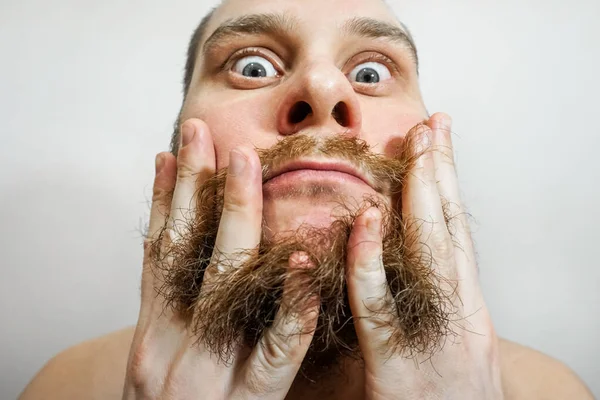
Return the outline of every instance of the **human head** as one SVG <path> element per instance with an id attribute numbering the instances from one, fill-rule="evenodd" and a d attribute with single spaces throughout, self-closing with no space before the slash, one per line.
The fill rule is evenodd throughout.
<path id="1" fill-rule="evenodd" d="M 322 301 L 313 356 L 321 354 L 330 361 L 337 361 L 331 338 L 339 337 L 345 348 L 344 355 L 358 357 L 344 286 L 345 247 L 353 221 L 365 206 L 375 205 L 388 215 L 382 256 L 388 277 L 397 286 L 391 287 L 401 319 L 409 323 L 398 330 L 417 340 L 408 344 L 399 334 L 396 348 L 426 349 L 434 338 L 444 333 L 446 319 L 443 308 L 444 294 L 438 290 L 426 256 L 412 250 L 406 226 L 394 201 L 415 158 L 407 131 L 427 119 L 418 84 L 418 61 L 412 38 L 383 2 L 370 2 L 371 8 L 356 0 L 334 0 L 322 4 L 318 1 L 229 0 L 208 15 L 195 32 L 190 44 L 184 84 L 185 98 L 176 128 L 188 118 L 200 118 L 207 124 L 214 143 L 218 175 L 198 190 L 196 217 L 184 231 L 193 233 L 168 250 L 175 269 L 167 264 L 167 299 L 184 313 L 200 314 L 201 318 L 190 317 L 204 343 L 217 352 L 223 352 L 240 333 L 249 347 L 264 330 L 277 307 L 281 282 L 298 282 L 295 290 L 302 296 L 317 295 Z M 259 148 L 263 165 L 263 238 L 258 249 L 243 256 L 245 263 L 237 268 L 222 268 L 236 275 L 219 274 L 222 284 L 211 284 L 211 291 L 199 293 L 204 272 L 214 258 L 213 247 L 219 216 L 229 151 L 242 144 Z M 282 190 L 268 178 L 268 171 L 279 163 L 307 155 L 354 162 L 373 179 L 339 180 L 288 178 Z M 288 259 L 298 250 L 308 255 L 314 267 L 297 274 L 286 267 Z M 248 274 L 234 271 L 261 273 L 259 283 Z M 416 314 L 404 305 L 421 304 Z M 173 153 L 177 153 L 178 136 L 173 137 Z M 238 257 L 219 260 L 220 265 Z M 382 190 L 387 180 L 390 190 Z"/>

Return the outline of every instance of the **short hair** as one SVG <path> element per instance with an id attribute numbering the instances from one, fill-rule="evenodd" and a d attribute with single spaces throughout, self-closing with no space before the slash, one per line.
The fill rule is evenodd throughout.
<path id="1" fill-rule="evenodd" d="M 188 44 L 187 55 L 185 66 L 183 82 L 183 99 L 182 106 L 176 119 L 173 126 L 173 132 L 171 138 L 170 149 L 171 153 L 177 156 L 179 148 L 179 141 L 181 112 L 183 111 L 183 104 L 187 97 L 191 83 L 196 62 L 198 49 L 203 38 L 206 33 L 207 27 L 210 21 L 218 7 L 214 7 L 203 18 L 195 30 Z"/>
<path id="2" fill-rule="evenodd" d="M 197 57 L 197 52 L 200 44 L 206 32 L 209 23 L 217 8 L 215 6 L 201 21 L 197 28 L 195 30 L 188 45 L 183 84 L 184 94 L 184 98 L 186 97 L 190 87 Z"/>

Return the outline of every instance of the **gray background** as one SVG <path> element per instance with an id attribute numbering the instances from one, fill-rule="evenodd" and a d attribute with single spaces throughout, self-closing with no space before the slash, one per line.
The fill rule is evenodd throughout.
<path id="1" fill-rule="evenodd" d="M 37 370 L 57 352 L 80 341 L 136 323 L 142 251 L 139 229 L 147 217 L 155 153 L 167 149 L 172 123 L 181 102 L 180 82 L 187 39 L 210 4 L 199 0 L 153 1 L 5 0 L 0 3 L 0 267 L 0 398 L 15 398 Z M 600 72 L 600 1 L 516 0 L 492 1 L 458 0 L 417 0 L 394 4 L 400 18 L 412 29 L 421 52 L 423 93 L 430 111 L 447 111 L 454 117 L 459 171 L 466 203 L 478 222 L 474 228 L 484 292 L 500 335 L 550 354 L 572 367 L 600 396 L 600 270 L 598 261 L 600 210 L 599 114 Z"/>

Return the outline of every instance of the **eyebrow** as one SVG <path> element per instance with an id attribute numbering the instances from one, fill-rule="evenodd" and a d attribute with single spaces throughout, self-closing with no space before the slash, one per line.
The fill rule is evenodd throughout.
<path id="1" fill-rule="evenodd" d="M 371 18 L 363 17 L 357 17 L 348 21 L 343 25 L 342 30 L 349 35 L 377 39 L 386 39 L 404 46 L 408 48 L 418 68 L 418 52 L 412 36 L 405 25 L 401 23 L 402 28 L 387 22 Z"/>
<path id="2" fill-rule="evenodd" d="M 203 53 L 206 54 L 212 48 L 218 46 L 220 41 L 231 40 L 241 34 L 262 35 L 270 35 L 275 36 L 287 34 L 294 31 L 298 22 L 296 18 L 283 14 L 250 14 L 226 21 L 222 24 L 208 37 L 203 46 Z"/>
<path id="3" fill-rule="evenodd" d="M 242 34 L 261 35 L 282 36 L 294 31 L 298 25 L 298 21 L 295 17 L 284 14 L 250 14 L 226 21 L 222 24 L 208 37 L 203 46 L 203 54 L 207 53 L 212 49 L 218 46 L 221 41 L 232 40 Z M 409 50 L 418 68 L 418 56 L 417 49 L 411 34 L 405 26 L 400 23 L 402 28 L 387 22 L 367 17 L 356 17 L 345 22 L 340 30 L 347 35 L 376 39 L 386 39 L 404 46 Z"/>

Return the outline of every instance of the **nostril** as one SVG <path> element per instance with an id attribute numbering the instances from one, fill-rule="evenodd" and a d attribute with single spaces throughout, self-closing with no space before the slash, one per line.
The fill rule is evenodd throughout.
<path id="1" fill-rule="evenodd" d="M 308 116 L 312 114 L 312 109 L 310 105 L 304 101 L 300 101 L 294 105 L 290 111 L 289 120 L 291 124 L 297 124 L 305 120 Z"/>
<path id="2" fill-rule="evenodd" d="M 350 123 L 349 119 L 349 113 L 348 106 L 343 102 L 338 102 L 332 111 L 332 116 L 340 126 L 344 127 L 348 127 Z"/>

